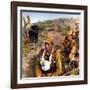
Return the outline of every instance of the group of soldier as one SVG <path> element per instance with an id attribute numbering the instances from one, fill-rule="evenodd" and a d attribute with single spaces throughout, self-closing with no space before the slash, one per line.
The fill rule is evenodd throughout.
<path id="1" fill-rule="evenodd" d="M 51 76 L 56 76 L 71 75 L 77 75 L 79 74 L 79 69 L 77 69 L 79 66 L 79 30 L 70 30 L 66 33 L 68 34 L 66 35 L 60 49 L 55 49 L 54 46 L 54 42 L 50 36 L 48 37 L 44 43 L 44 47 L 39 50 L 37 55 L 36 56 L 36 68 L 35 73 L 36 77 Z M 73 70 L 76 69 L 78 70 L 77 72 L 69 73 L 67 73 Z"/>

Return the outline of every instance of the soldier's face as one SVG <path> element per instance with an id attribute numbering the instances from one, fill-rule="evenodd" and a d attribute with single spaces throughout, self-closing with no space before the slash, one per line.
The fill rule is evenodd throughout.
<path id="1" fill-rule="evenodd" d="M 49 50 L 52 48 L 52 44 L 48 43 L 45 43 L 45 47 L 48 51 Z"/>
<path id="2" fill-rule="evenodd" d="M 71 40 L 72 38 L 71 34 L 69 37 L 68 35 L 68 39 Z"/>

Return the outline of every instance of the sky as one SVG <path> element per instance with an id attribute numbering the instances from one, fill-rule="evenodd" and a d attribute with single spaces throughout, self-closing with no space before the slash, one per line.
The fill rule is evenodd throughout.
<path id="1" fill-rule="evenodd" d="M 38 12 L 26 11 L 22 11 L 22 17 L 25 16 L 29 16 L 31 20 L 32 23 L 35 23 L 39 21 L 51 20 L 61 18 L 79 18 L 80 14 L 78 13 L 72 13 L 74 14 L 70 13 L 65 13 L 63 12 L 57 13 L 43 12 Z"/>

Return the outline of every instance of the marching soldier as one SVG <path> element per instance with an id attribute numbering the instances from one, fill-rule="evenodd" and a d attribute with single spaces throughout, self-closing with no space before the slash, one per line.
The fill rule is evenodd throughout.
<path id="1" fill-rule="evenodd" d="M 61 61 L 60 52 L 59 50 L 55 50 L 54 48 L 54 44 L 52 38 L 50 38 L 48 37 L 44 44 L 44 48 L 43 48 L 38 52 L 36 64 L 36 75 L 37 77 L 48 76 L 57 76 L 61 74 L 62 72 L 62 65 Z"/>
<path id="2" fill-rule="evenodd" d="M 64 73 L 69 71 L 73 68 L 77 68 L 78 66 L 76 59 L 76 54 L 77 46 L 76 42 L 73 38 L 72 35 L 73 37 L 73 32 L 70 30 L 67 34 L 67 36 L 66 36 L 63 44 L 64 48 L 63 52 L 64 56 L 64 57 L 63 61 L 64 59 L 63 64 L 63 71 Z"/>

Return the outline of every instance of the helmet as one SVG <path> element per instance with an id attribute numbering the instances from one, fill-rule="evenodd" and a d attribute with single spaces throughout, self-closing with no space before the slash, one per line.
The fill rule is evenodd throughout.
<path id="1" fill-rule="evenodd" d="M 46 38 L 45 43 L 52 44 L 53 44 L 53 38 L 51 37 L 47 37 L 47 40 Z"/>
<path id="2" fill-rule="evenodd" d="M 72 35 L 73 31 L 72 33 L 72 30 L 71 30 L 67 32 L 67 35 Z"/>

